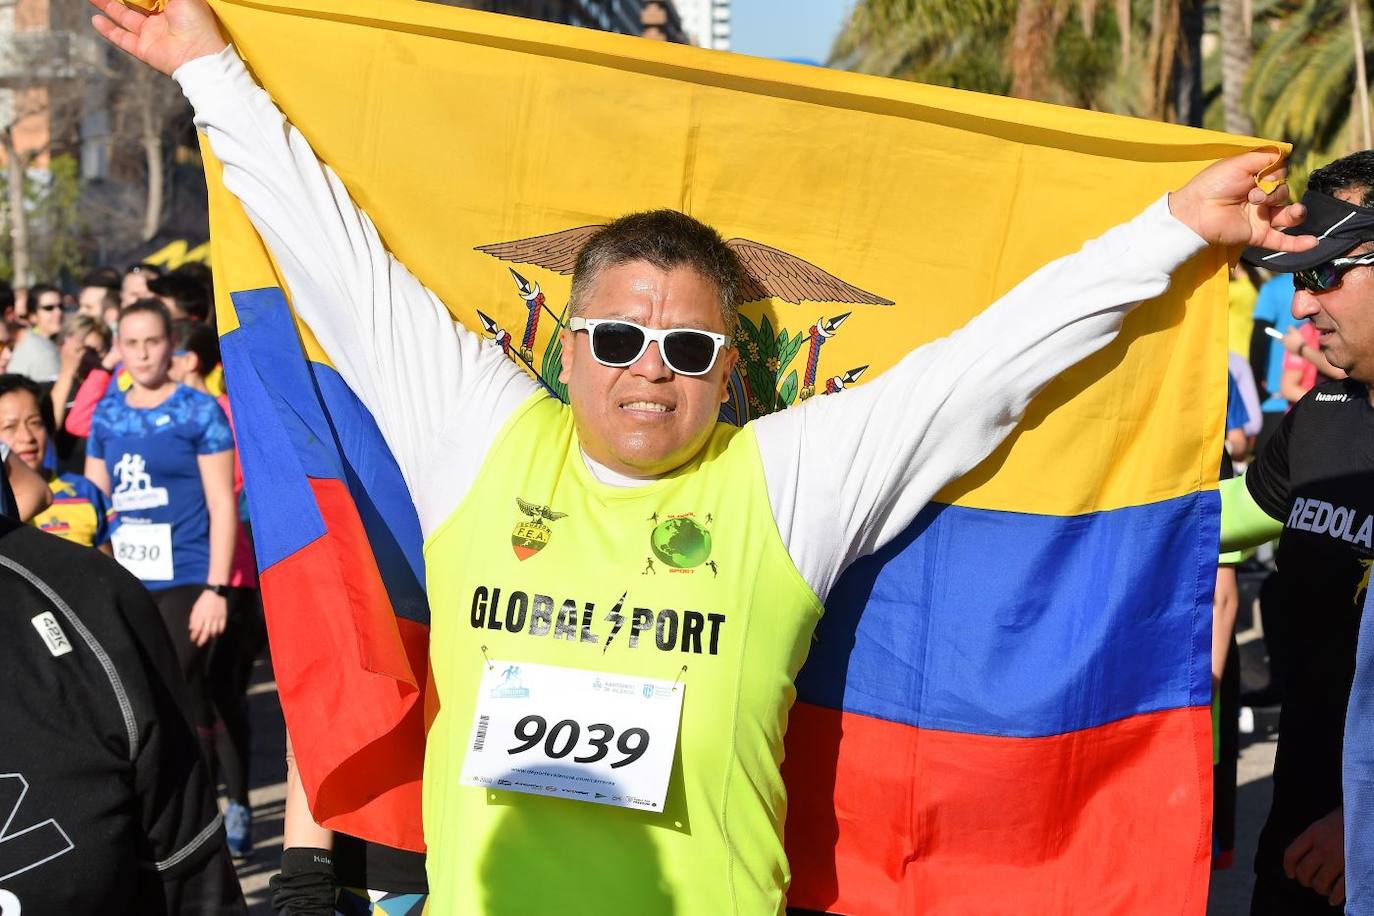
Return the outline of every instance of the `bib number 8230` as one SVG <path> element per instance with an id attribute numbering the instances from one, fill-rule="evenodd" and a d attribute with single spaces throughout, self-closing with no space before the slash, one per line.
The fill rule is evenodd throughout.
<path id="1" fill-rule="evenodd" d="M 155 562 L 161 558 L 161 549 L 159 545 L 151 545 L 143 543 L 135 543 L 123 542 L 118 545 L 117 559 L 136 563 Z"/>
<path id="2" fill-rule="evenodd" d="M 514 737 L 522 743 L 507 749 L 507 753 L 513 755 L 526 752 L 543 741 L 545 754 L 552 759 L 562 759 L 572 753 L 583 737 L 583 728 L 573 719 L 563 719 L 550 726 L 543 716 L 529 714 L 518 721 L 514 728 Z M 585 737 L 589 752 L 571 757 L 576 763 L 595 763 L 609 756 L 612 740 L 623 758 L 608 764 L 613 769 L 632 764 L 643 756 L 649 745 L 649 734 L 645 729 L 637 727 L 627 729 L 618 735 L 611 725 L 604 723 L 587 725 Z"/>

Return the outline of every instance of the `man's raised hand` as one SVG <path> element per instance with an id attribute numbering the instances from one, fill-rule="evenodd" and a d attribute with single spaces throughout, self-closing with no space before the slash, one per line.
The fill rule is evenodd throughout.
<path id="1" fill-rule="evenodd" d="M 1275 150 L 1257 150 L 1221 160 L 1200 172 L 1182 188 L 1169 195 L 1169 211 L 1209 243 L 1230 246 L 1257 246 L 1273 250 L 1302 251 L 1315 247 L 1316 239 L 1311 236 L 1285 234 L 1279 230 L 1299 225 L 1307 213 L 1301 204 L 1290 205 L 1287 184 L 1281 184 L 1272 192 L 1266 192 L 1257 186 L 1255 179 L 1272 165 L 1277 154 Z M 1286 171 L 1280 167 L 1268 177 L 1282 181 Z"/>
<path id="2" fill-rule="evenodd" d="M 90 0 L 91 4 L 105 15 L 92 16 L 92 24 L 103 37 L 122 50 L 164 74 L 170 75 L 181 65 L 191 60 L 217 53 L 227 45 L 214 14 L 204 0 L 167 0 L 164 11 L 148 14 L 127 7 L 117 0 Z"/>

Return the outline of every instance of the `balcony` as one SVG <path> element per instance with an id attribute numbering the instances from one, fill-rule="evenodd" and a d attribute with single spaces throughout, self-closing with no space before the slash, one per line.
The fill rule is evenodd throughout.
<path id="1" fill-rule="evenodd" d="M 95 35 L 62 30 L 35 30 L 31 31 L 10 31 L 0 35 L 0 88 L 20 88 L 54 80 L 74 78 L 88 74 L 99 63 L 99 44 Z"/>

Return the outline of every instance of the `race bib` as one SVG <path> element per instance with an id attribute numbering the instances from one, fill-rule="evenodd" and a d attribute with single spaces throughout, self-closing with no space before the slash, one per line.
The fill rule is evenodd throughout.
<path id="1" fill-rule="evenodd" d="M 167 581 L 174 578 L 174 568 L 171 545 L 171 524 L 144 524 L 128 521 L 121 524 L 112 535 L 115 556 L 119 563 L 142 581 Z"/>
<path id="2" fill-rule="evenodd" d="M 677 682 L 519 662 L 495 661 L 485 663 L 469 744 L 460 779 L 461 784 L 661 812 L 676 748 L 685 685 Z"/>

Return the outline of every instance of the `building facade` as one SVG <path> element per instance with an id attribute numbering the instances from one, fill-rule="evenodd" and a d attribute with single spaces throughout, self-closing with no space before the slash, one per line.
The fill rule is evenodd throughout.
<path id="1" fill-rule="evenodd" d="M 730 0 L 674 0 L 684 30 L 690 42 L 699 46 L 720 50 L 730 50 L 731 24 Z"/>
<path id="2" fill-rule="evenodd" d="M 641 20 L 645 5 L 644 0 L 439 0 L 451 5 L 607 31 L 633 35 L 641 35 L 642 25 Z"/>

